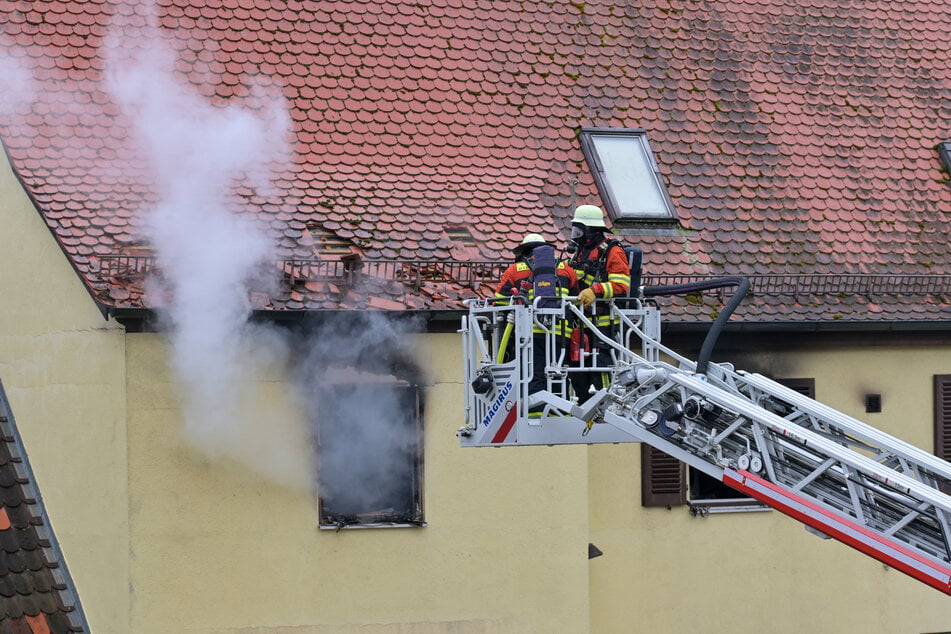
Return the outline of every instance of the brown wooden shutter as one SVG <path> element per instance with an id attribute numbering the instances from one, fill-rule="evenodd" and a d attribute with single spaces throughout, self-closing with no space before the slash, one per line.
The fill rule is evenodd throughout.
<path id="1" fill-rule="evenodd" d="M 664 506 L 668 507 L 686 504 L 686 469 L 683 463 L 661 451 L 656 449 L 645 443 L 641 443 L 642 506 L 651 507 Z"/>
<path id="2" fill-rule="evenodd" d="M 934 419 L 935 455 L 946 460 L 951 460 L 951 375 L 934 375 Z M 951 495 L 951 482 L 941 480 L 938 484 L 940 490 L 947 494 Z"/>
<path id="3" fill-rule="evenodd" d="M 951 375 L 934 375 L 934 419 L 935 441 L 935 455 L 946 460 L 951 460 Z"/>

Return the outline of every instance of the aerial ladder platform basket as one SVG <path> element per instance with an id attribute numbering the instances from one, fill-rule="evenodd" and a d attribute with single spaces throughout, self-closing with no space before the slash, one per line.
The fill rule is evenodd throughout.
<path id="1" fill-rule="evenodd" d="M 950 463 L 761 375 L 736 370 L 728 364 L 708 361 L 717 333 L 749 286 L 744 278 L 723 278 L 727 285 L 740 286 L 707 335 L 697 361 L 685 358 L 660 343 L 660 309 L 650 299 L 632 298 L 611 302 L 610 311 L 619 327 L 598 330 L 586 312 L 567 298 L 551 309 L 524 301 L 470 300 L 460 331 L 463 343 L 465 424 L 456 432 L 463 447 L 644 442 L 797 520 L 821 535 L 834 538 L 945 593 L 951 594 L 951 498 L 940 489 L 951 483 Z M 566 323 L 578 326 L 610 352 L 611 364 L 599 365 L 598 355 L 583 353 L 572 363 L 561 330 Z M 579 398 L 571 393 L 570 375 L 575 372 L 602 372 L 611 376 L 607 387 Z M 544 389 L 529 394 L 529 382 L 533 375 L 533 347 L 544 345 Z M 653 295 L 675 294 L 655 286 Z M 651 286 L 644 288 L 644 298 L 652 296 Z"/>

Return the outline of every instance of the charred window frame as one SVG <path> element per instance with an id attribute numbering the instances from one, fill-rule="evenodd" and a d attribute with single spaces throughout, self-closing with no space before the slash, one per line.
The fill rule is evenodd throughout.
<path id="1" fill-rule="evenodd" d="M 421 387 L 403 381 L 385 382 L 368 382 L 333 383 L 317 392 L 316 434 L 318 477 L 319 522 L 321 529 L 372 528 L 425 526 L 423 507 L 423 415 Z"/>
<path id="2" fill-rule="evenodd" d="M 647 131 L 643 129 L 582 128 L 580 134 L 580 144 L 606 211 L 615 224 L 624 225 L 671 227 L 678 223 L 677 215 L 647 137 Z"/>

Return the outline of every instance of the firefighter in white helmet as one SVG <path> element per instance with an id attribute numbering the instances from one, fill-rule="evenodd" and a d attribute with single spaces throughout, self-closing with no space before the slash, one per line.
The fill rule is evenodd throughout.
<path id="1" fill-rule="evenodd" d="M 631 271 L 623 246 L 616 241 L 608 240 L 605 235 L 609 230 L 605 222 L 603 210 L 596 205 L 584 204 L 575 209 L 571 224 L 572 232 L 567 248 L 571 255 L 569 263 L 577 274 L 579 285 L 578 304 L 585 306 L 592 305 L 593 321 L 603 333 L 612 339 L 619 324 L 611 319 L 609 303 L 595 300 L 609 300 L 627 295 L 631 282 Z M 607 384 L 606 372 L 572 372 L 571 383 L 580 402 L 584 402 L 588 397 L 591 386 L 598 390 Z M 610 350 L 599 346 L 600 340 L 590 336 L 594 354 L 592 358 L 599 366 L 606 367 L 611 364 Z"/>
<path id="2" fill-rule="evenodd" d="M 513 250 L 515 261 L 506 269 L 496 289 L 495 295 L 499 303 L 506 303 L 514 296 L 520 297 L 529 305 L 540 297 L 538 305 L 543 308 L 559 306 L 562 298 L 576 294 L 578 289 L 576 272 L 566 262 L 557 260 L 554 246 L 537 233 L 529 233 Z M 544 372 L 546 363 L 545 350 L 545 330 L 537 322 L 533 328 L 533 375 L 529 385 L 529 394 L 548 388 Z M 556 325 L 559 345 L 564 345 L 568 335 L 567 323 L 562 319 Z"/>
<path id="3" fill-rule="evenodd" d="M 525 236 L 520 243 L 512 250 L 516 260 L 505 270 L 499 283 L 496 288 L 495 296 L 500 300 L 523 294 L 530 303 L 535 297 L 534 273 L 533 266 L 535 261 L 533 257 L 536 247 L 548 246 L 554 250 L 554 246 L 538 233 L 530 233 Z M 553 295 L 557 297 L 565 297 L 577 290 L 577 277 L 575 271 L 563 261 L 558 263 L 554 272 L 557 277 L 557 285 Z"/>

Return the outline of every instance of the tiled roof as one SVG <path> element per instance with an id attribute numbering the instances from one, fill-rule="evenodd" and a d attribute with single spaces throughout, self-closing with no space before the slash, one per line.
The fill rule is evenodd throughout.
<path id="1" fill-rule="evenodd" d="M 52 531 L 3 389 L 0 384 L 0 632 L 22 634 L 58 634 L 88 631 L 77 595 Z"/>
<path id="2" fill-rule="evenodd" d="M 262 92 L 279 91 L 288 103 L 293 151 L 269 189 L 238 185 L 233 208 L 251 212 L 278 246 L 278 260 L 305 259 L 314 272 L 348 252 L 375 262 L 401 262 L 408 273 L 355 286 L 339 276 L 291 276 L 292 263 L 278 261 L 282 284 L 252 293 L 253 306 L 266 310 L 366 307 L 447 309 L 474 292 L 471 284 L 445 279 L 413 284 L 418 272 L 453 262 L 499 262 L 529 230 L 563 240 L 574 204 L 600 201 L 576 138 L 581 126 L 645 128 L 680 219 L 680 230 L 627 236 L 642 247 L 650 275 L 951 274 L 951 187 L 935 146 L 951 137 L 951 3 L 940 1 L 843 2 L 836 0 L 711 1 L 699 4 L 529 1 L 465 2 L 461 0 L 292 2 L 256 0 L 162 0 L 152 9 L 132 3 L 0 0 L 0 45 L 15 66 L 34 79 L 30 98 L 6 108 L 0 135 L 19 177 L 101 307 L 149 307 L 140 268 L 117 269 L 114 257 L 141 254 L 143 213 L 159 196 L 146 158 L 131 136 L 130 113 L 122 111 L 106 85 L 108 59 L 129 58 L 155 22 L 163 40 L 176 49 L 175 76 L 212 104 L 254 107 Z M 946 294 L 889 294 L 875 298 L 822 293 L 809 297 L 753 298 L 743 319 L 948 319 Z"/>

